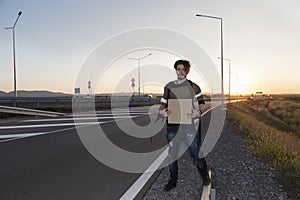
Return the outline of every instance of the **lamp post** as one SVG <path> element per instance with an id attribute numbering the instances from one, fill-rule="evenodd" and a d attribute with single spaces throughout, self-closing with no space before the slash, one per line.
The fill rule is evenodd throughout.
<path id="1" fill-rule="evenodd" d="M 216 19 L 220 20 L 220 27 L 221 31 L 220 29 L 221 45 L 221 95 L 222 97 L 221 96 L 222 109 L 226 110 L 225 109 L 224 100 L 224 94 L 223 77 L 223 28 L 222 21 L 223 21 L 221 17 L 210 16 L 208 15 L 196 14 L 197 17 L 203 17 L 207 18 Z"/>
<path id="2" fill-rule="evenodd" d="M 13 34 L 13 55 L 14 71 L 14 96 L 17 97 L 16 81 L 16 66 L 15 51 L 15 27 L 22 13 L 21 10 L 18 14 L 18 16 L 13 26 L 11 27 L 7 27 L 4 29 L 11 30 L 12 30 Z"/>
<path id="3" fill-rule="evenodd" d="M 140 97 L 140 66 L 141 60 L 142 60 L 147 57 L 153 54 L 151 53 L 148 54 L 140 58 L 130 58 L 130 57 L 127 59 L 133 60 L 137 60 L 138 62 L 138 93 Z"/>
<path id="4" fill-rule="evenodd" d="M 230 101 L 231 89 L 231 60 L 230 59 L 222 58 L 225 60 L 229 62 L 229 75 L 228 90 L 228 97 L 229 103 L 230 105 Z M 217 59 L 222 59 L 219 57 L 217 57 Z"/>

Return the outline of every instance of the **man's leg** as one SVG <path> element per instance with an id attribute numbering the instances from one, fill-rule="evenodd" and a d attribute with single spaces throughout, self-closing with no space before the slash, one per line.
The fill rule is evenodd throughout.
<path id="1" fill-rule="evenodd" d="M 179 145 L 179 141 L 178 140 L 174 140 L 175 137 L 178 129 L 177 129 L 173 127 L 168 127 L 167 132 L 167 140 L 169 144 L 168 161 L 169 163 L 170 161 L 169 168 L 170 178 L 168 182 L 164 187 L 164 188 L 165 191 L 169 191 L 174 188 L 175 188 L 177 184 L 178 174 L 178 163 L 177 158 Z"/>
<path id="2" fill-rule="evenodd" d="M 186 144 L 190 144 L 189 149 L 190 154 L 193 159 L 193 162 L 196 166 L 201 176 L 203 181 L 203 185 L 209 185 L 210 183 L 210 178 L 208 172 L 207 164 L 205 159 L 204 157 L 200 159 L 199 156 L 199 149 L 200 151 L 199 144 L 199 139 L 197 135 L 196 131 L 190 130 L 189 133 L 186 134 Z"/>

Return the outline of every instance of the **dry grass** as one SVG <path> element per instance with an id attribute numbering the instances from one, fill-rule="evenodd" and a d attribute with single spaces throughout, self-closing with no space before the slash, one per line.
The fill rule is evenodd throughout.
<path id="1" fill-rule="evenodd" d="M 289 98 L 276 98 L 272 101 L 269 104 L 268 109 L 272 115 L 279 118 L 287 124 L 292 132 L 296 135 L 300 137 L 300 96 L 298 100 L 293 100 Z"/>
<path id="2" fill-rule="evenodd" d="M 289 106 L 295 107 L 295 102 L 289 103 L 284 103 L 285 100 L 279 103 L 276 101 L 264 101 L 262 100 L 258 102 L 254 101 L 244 102 L 233 104 L 230 107 L 228 115 L 230 119 L 237 123 L 242 131 L 248 133 L 246 137 L 246 141 L 253 153 L 268 160 L 271 165 L 277 169 L 278 173 L 278 180 L 285 186 L 292 198 L 300 199 L 300 191 L 298 191 L 300 186 L 300 136 L 292 131 L 299 129 L 298 125 L 293 128 L 289 128 L 289 123 L 293 123 L 298 120 L 297 115 L 297 109 L 293 109 L 293 112 L 290 114 L 286 111 L 280 113 L 275 116 L 269 110 L 277 108 L 281 106 L 282 110 L 291 110 Z M 288 116 L 291 118 L 296 117 L 288 122 L 287 121 Z"/>
<path id="3" fill-rule="evenodd" d="M 257 118 L 263 121 L 269 125 L 283 131 L 296 135 L 300 138 L 300 95 L 294 95 L 278 96 L 280 95 L 272 97 L 274 99 L 259 100 L 243 102 L 242 104 L 239 104 L 239 106 L 246 107 L 251 110 L 251 114 Z"/>

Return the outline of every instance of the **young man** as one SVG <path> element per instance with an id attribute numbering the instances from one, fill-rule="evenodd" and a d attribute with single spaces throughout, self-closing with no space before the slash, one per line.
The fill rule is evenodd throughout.
<path id="1" fill-rule="evenodd" d="M 167 117 L 172 113 L 172 110 L 168 109 L 168 99 L 192 99 L 191 103 L 193 102 L 193 107 L 190 113 L 189 112 L 187 118 L 191 118 L 193 124 L 172 124 L 167 121 L 167 135 L 166 135 L 169 145 L 169 150 L 168 157 L 172 162 L 169 166 L 170 178 L 168 182 L 164 187 L 164 191 L 169 191 L 176 187 L 178 176 L 178 163 L 177 159 L 180 142 L 184 142 L 184 143 L 189 145 L 189 150 L 190 154 L 193 159 L 193 163 L 197 166 L 198 171 L 201 176 L 203 181 L 203 185 L 210 185 L 210 179 L 205 158 L 199 158 L 199 142 L 200 144 L 199 137 L 196 135 L 200 133 L 200 127 L 196 130 L 194 123 L 195 119 L 199 119 L 204 107 L 205 102 L 204 102 L 200 87 L 196 84 L 186 78 L 188 73 L 190 69 L 190 65 L 189 61 L 185 60 L 179 60 L 175 62 L 174 67 L 176 71 L 177 76 L 177 80 L 169 82 L 165 87 L 163 96 L 161 100 L 161 104 L 160 113 L 162 116 Z"/>

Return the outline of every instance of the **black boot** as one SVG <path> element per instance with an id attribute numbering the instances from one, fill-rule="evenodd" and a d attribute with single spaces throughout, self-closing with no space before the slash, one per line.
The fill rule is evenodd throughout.
<path id="1" fill-rule="evenodd" d="M 208 186 L 211 182 L 211 178 L 210 178 L 208 173 L 206 172 L 207 173 L 202 173 L 201 176 L 202 176 L 203 186 Z"/>
<path id="2" fill-rule="evenodd" d="M 163 190 L 165 191 L 169 191 L 176 187 L 177 183 L 177 181 L 175 180 L 169 179 L 168 183 L 164 186 Z"/>

